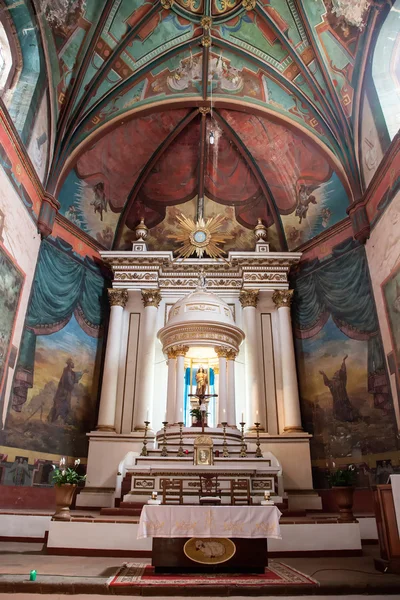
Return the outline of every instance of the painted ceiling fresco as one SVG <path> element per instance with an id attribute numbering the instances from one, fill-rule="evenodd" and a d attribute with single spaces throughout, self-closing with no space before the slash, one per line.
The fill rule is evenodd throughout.
<path id="1" fill-rule="evenodd" d="M 46 186 L 60 201 L 62 214 L 107 248 L 129 247 L 137 221 L 144 216 L 153 249 L 172 247 L 167 235 L 175 232 L 176 214 L 199 215 L 199 205 L 206 218 L 216 211 L 222 211 L 242 248 L 254 247 L 253 228 L 260 217 L 269 228 L 277 248 L 294 249 L 345 217 L 348 204 L 362 193 L 356 147 L 359 130 L 358 115 L 363 72 L 370 43 L 384 17 L 385 3 L 375 2 L 361 15 L 350 1 L 340 11 L 332 0 L 73 0 L 68 16 L 61 19 L 60 2 L 45 2 L 47 9 L 38 12 L 47 63 L 52 70 L 52 112 L 56 130 L 53 158 Z"/>

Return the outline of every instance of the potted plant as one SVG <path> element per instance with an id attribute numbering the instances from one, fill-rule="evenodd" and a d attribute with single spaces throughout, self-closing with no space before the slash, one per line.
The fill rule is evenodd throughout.
<path id="1" fill-rule="evenodd" d="M 354 522 L 355 518 L 352 511 L 353 506 L 354 486 L 357 473 L 355 465 L 349 465 L 344 469 L 338 469 L 330 474 L 328 478 L 329 483 L 331 486 L 335 501 L 339 509 L 340 517 L 340 521 L 345 522 Z"/>
<path id="2" fill-rule="evenodd" d="M 65 458 L 63 457 L 60 461 L 58 469 L 54 467 L 53 480 L 55 484 L 56 504 L 56 511 L 53 516 L 53 520 L 65 520 L 69 521 L 71 519 L 70 508 L 75 490 L 78 484 L 82 482 L 86 479 L 86 475 L 81 475 L 76 471 L 80 463 L 79 459 L 75 460 L 74 467 L 67 467 Z"/>
<path id="3" fill-rule="evenodd" d="M 197 427 L 202 425 L 203 416 L 201 411 L 200 408 L 194 408 L 190 411 L 190 415 L 196 419 L 196 422 L 191 425 Z"/>

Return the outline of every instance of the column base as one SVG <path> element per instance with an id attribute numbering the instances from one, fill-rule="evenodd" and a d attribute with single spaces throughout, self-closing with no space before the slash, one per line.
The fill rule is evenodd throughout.
<path id="1" fill-rule="evenodd" d="M 303 428 L 300 426 L 287 426 L 286 428 L 285 426 L 283 432 L 288 433 L 292 432 L 296 433 L 300 432 L 304 432 Z"/>
<path id="2" fill-rule="evenodd" d="M 114 426 L 102 425 L 97 425 L 96 430 L 97 431 L 112 432 L 116 432 L 116 430 Z"/>

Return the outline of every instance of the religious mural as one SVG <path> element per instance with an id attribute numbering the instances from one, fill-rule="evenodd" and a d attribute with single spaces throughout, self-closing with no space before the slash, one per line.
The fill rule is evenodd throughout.
<path id="1" fill-rule="evenodd" d="M 396 376 L 400 387 L 400 263 L 382 284 L 382 291 L 384 298 L 386 312 L 395 360 L 396 368 Z"/>
<path id="2" fill-rule="evenodd" d="M 24 280 L 24 276 L 4 248 L 0 244 L 0 398 L 2 394 L 6 372 L 15 320 L 17 314 L 20 297 Z M 0 401 L 0 423 L 2 422 L 1 411 L 3 403 Z"/>
<path id="3" fill-rule="evenodd" d="M 376 455 L 385 460 L 397 459 L 398 442 L 395 416 L 373 297 L 369 281 L 368 268 L 364 248 L 349 240 L 336 247 L 332 255 L 322 261 L 316 260 L 303 265 L 293 278 L 295 290 L 294 314 L 295 338 L 302 412 L 305 429 L 312 434 L 311 449 L 313 463 L 322 474 L 336 462 L 355 462 L 367 470 L 376 470 Z M 327 484 L 321 477 L 316 483 L 316 488 Z"/>
<path id="4" fill-rule="evenodd" d="M 104 280 L 97 266 L 89 259 L 82 259 L 73 253 L 66 243 L 59 240 L 55 243 L 44 242 L 41 248 L 17 366 L 12 389 L 12 395 L 4 431 L 0 435 L 0 445 L 59 455 L 84 456 L 87 451 L 86 432 L 94 427 L 97 408 L 97 393 L 101 353 L 103 296 Z"/>

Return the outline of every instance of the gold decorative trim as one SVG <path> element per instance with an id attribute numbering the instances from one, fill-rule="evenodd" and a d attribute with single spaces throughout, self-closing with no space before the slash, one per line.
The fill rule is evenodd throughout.
<path id="1" fill-rule="evenodd" d="M 248 289 L 250 290 L 242 290 L 240 291 L 239 300 L 242 306 L 242 308 L 249 307 L 257 307 L 257 305 L 259 297 L 259 290 L 252 290 Z"/>
<path id="2" fill-rule="evenodd" d="M 219 359 L 220 358 L 225 358 L 227 359 L 230 351 L 228 348 L 221 346 L 216 346 L 214 349 Z"/>
<path id="3" fill-rule="evenodd" d="M 203 47 L 210 47 L 212 43 L 211 38 L 209 35 L 204 35 L 202 38 L 201 43 Z"/>
<path id="4" fill-rule="evenodd" d="M 171 9 L 174 3 L 174 0 L 161 0 L 161 4 L 163 8 L 167 10 Z"/>
<path id="5" fill-rule="evenodd" d="M 147 290 L 142 290 L 142 300 L 145 307 L 154 306 L 158 308 L 162 298 L 161 299 L 161 294 L 159 290 L 157 289 L 149 289 Z"/>
<path id="6" fill-rule="evenodd" d="M 189 350 L 189 346 L 183 345 L 176 345 L 178 346 L 174 346 L 173 349 L 172 349 L 176 356 L 176 357 L 181 356 L 185 356 L 186 354 Z"/>
<path id="7" fill-rule="evenodd" d="M 199 112 L 203 115 L 209 114 L 210 112 L 210 107 L 199 107 Z"/>
<path id="8" fill-rule="evenodd" d="M 235 361 L 238 353 L 235 351 L 231 349 L 227 351 L 227 360 Z"/>
<path id="9" fill-rule="evenodd" d="M 242 0 L 242 7 L 247 11 L 254 10 L 254 9 L 256 6 L 256 0 Z"/>
<path id="10" fill-rule="evenodd" d="M 272 299 L 277 308 L 286 307 L 290 308 L 293 297 L 294 290 L 277 290 L 272 294 Z"/>
<path id="11" fill-rule="evenodd" d="M 159 338 L 163 345 L 164 351 L 170 347 L 180 343 L 190 344 L 196 342 L 203 342 L 209 345 L 216 343 L 224 344 L 234 350 L 238 350 L 240 344 L 244 338 L 243 332 L 237 327 L 230 325 L 215 324 L 211 322 L 203 323 L 196 322 L 184 325 L 178 324 L 165 327 L 159 333 Z"/>
<path id="12" fill-rule="evenodd" d="M 203 16 L 200 22 L 203 28 L 207 30 L 208 30 L 211 28 L 212 22 L 212 18 L 208 16 Z"/>
<path id="13" fill-rule="evenodd" d="M 128 300 L 128 294 L 127 290 L 113 289 L 111 288 L 107 290 L 110 306 L 120 306 L 125 307 Z"/>
<path id="14" fill-rule="evenodd" d="M 172 359 L 176 359 L 177 355 L 177 352 L 175 348 L 173 347 L 169 348 L 168 348 L 166 353 L 169 360 Z"/>

